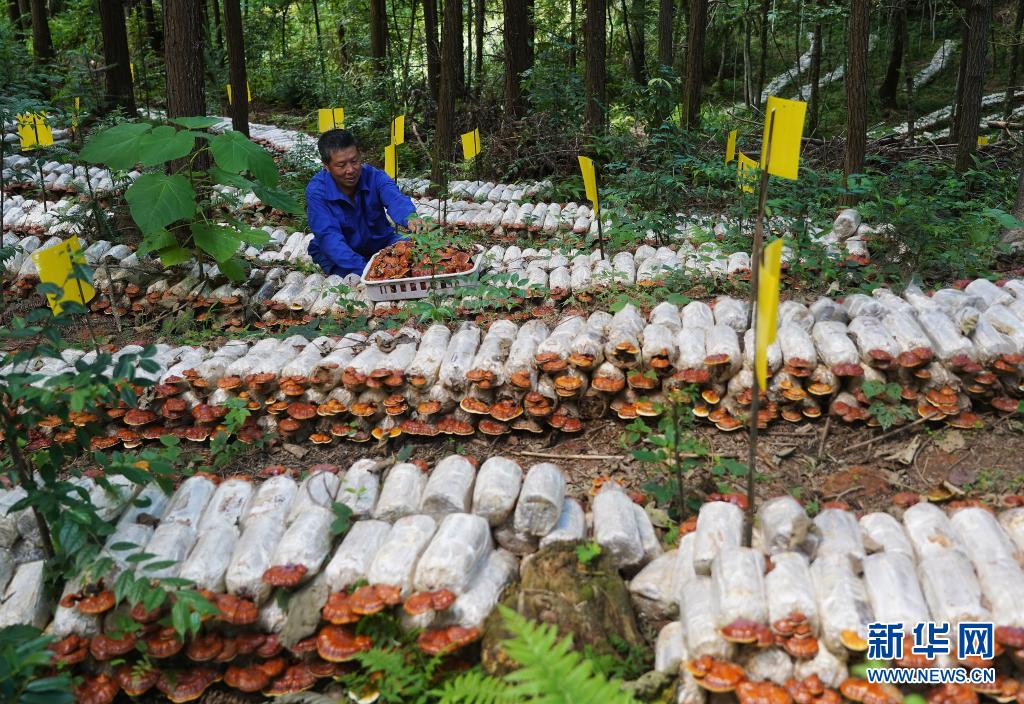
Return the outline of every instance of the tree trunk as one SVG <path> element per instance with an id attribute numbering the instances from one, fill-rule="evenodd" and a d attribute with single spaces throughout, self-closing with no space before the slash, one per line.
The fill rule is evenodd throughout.
<path id="1" fill-rule="evenodd" d="M 846 148 L 844 162 L 844 185 L 850 175 L 863 172 L 867 137 L 867 65 L 870 0 L 851 0 L 848 30 L 848 49 L 846 75 L 847 123 Z"/>
<path id="2" fill-rule="evenodd" d="M 336 32 L 338 44 L 338 67 L 343 71 L 348 67 L 349 61 L 349 55 L 347 49 L 347 44 L 345 28 L 343 22 L 339 20 L 336 26 Z"/>
<path id="3" fill-rule="evenodd" d="M 768 46 L 768 36 L 770 0 L 761 0 L 759 47 L 759 57 L 758 78 L 754 100 L 756 105 L 760 106 L 761 96 L 765 87 Z"/>
<path id="4" fill-rule="evenodd" d="M 991 16 L 991 0 L 960 0 L 961 6 L 967 13 L 968 36 L 963 51 L 963 80 L 961 102 L 957 108 L 959 128 L 957 138 L 956 170 L 961 173 L 971 167 L 973 156 L 976 150 L 981 116 L 981 102 L 986 71 L 986 56 L 988 33 Z"/>
<path id="5" fill-rule="evenodd" d="M 319 13 L 318 4 L 318 0 L 311 0 L 311 2 L 314 18 L 314 25 L 317 44 L 318 54 L 321 73 L 321 81 L 325 88 L 326 80 L 326 70 L 322 34 L 322 30 Z M 415 13 L 415 4 L 413 10 Z"/>
<path id="6" fill-rule="evenodd" d="M 658 60 L 660 65 L 668 69 L 673 66 L 673 26 L 674 0 L 659 0 L 658 19 Z"/>
<path id="7" fill-rule="evenodd" d="M 249 110 L 243 26 L 239 0 L 224 0 L 224 27 L 226 39 L 229 69 L 229 81 L 231 86 L 233 99 L 230 107 L 233 129 L 249 137 Z"/>
<path id="8" fill-rule="evenodd" d="M 915 118 L 914 107 L 914 74 L 911 68 L 911 63 L 912 55 L 909 39 L 909 21 L 904 21 L 903 26 L 904 44 L 905 48 L 904 55 L 904 65 L 903 69 L 905 85 L 907 125 L 907 137 L 908 143 L 913 144 L 914 136 L 914 122 Z M 904 12 L 906 12 L 906 6 L 904 6 Z"/>
<path id="9" fill-rule="evenodd" d="M 646 24 L 646 0 L 632 0 L 629 28 L 631 29 L 632 38 L 630 44 L 632 51 L 632 58 L 634 78 L 639 85 L 647 85 L 646 46 L 645 30 Z"/>
<path id="10" fill-rule="evenodd" d="M 460 58 L 462 42 L 461 3 L 457 0 L 446 0 L 444 5 L 441 48 L 440 77 L 434 145 L 435 151 L 431 177 L 434 182 L 447 186 L 447 175 L 452 158 L 455 139 L 455 101 L 458 88 L 458 75 L 461 64 Z"/>
<path id="11" fill-rule="evenodd" d="M 224 53 L 224 42 L 222 34 L 222 26 L 220 9 L 219 4 L 219 0 L 210 0 L 213 8 L 214 24 L 215 31 L 214 34 L 216 54 L 217 57 L 222 57 Z M 223 66 L 222 58 L 218 58 L 218 64 Z"/>
<path id="12" fill-rule="evenodd" d="M 369 4 L 370 10 L 370 52 L 374 70 L 381 74 L 386 68 L 387 34 L 385 0 L 370 0 Z"/>
<path id="13" fill-rule="evenodd" d="M 809 135 L 813 136 L 818 128 L 820 112 L 820 90 L 819 86 L 821 70 L 822 46 L 822 25 L 821 21 L 816 21 L 813 30 L 809 71 L 810 92 L 808 110 L 810 114 L 809 119 Z"/>
<path id="14" fill-rule="evenodd" d="M 286 31 L 288 11 L 290 7 L 290 0 L 286 0 L 282 8 L 281 21 L 280 44 L 281 42 L 281 58 L 283 62 L 287 57 Z"/>
<path id="15" fill-rule="evenodd" d="M 904 0 L 895 8 L 892 27 L 892 46 L 886 72 L 878 93 L 881 105 L 886 110 L 896 109 L 896 97 L 899 84 L 900 70 L 903 62 L 905 26 L 907 21 L 906 6 L 906 0 Z"/>
<path id="16" fill-rule="evenodd" d="M 206 103 L 203 60 L 202 0 L 164 0 L 166 90 L 167 94 L 167 117 L 201 116 L 206 114 Z"/>
<path id="17" fill-rule="evenodd" d="M 427 81 L 430 94 L 434 102 L 438 101 L 440 67 L 440 50 L 438 42 L 438 7 L 437 0 L 423 0 L 424 10 L 424 26 L 426 49 L 427 73 Z"/>
<path id="18" fill-rule="evenodd" d="M 527 8 L 527 38 L 528 50 L 527 54 L 528 60 L 528 67 L 532 67 L 534 63 L 535 53 L 536 28 L 535 17 L 535 0 L 526 0 Z"/>
<path id="19" fill-rule="evenodd" d="M 585 93 L 584 130 L 587 135 L 594 136 L 603 134 L 605 130 L 606 82 L 606 0 L 585 0 Z"/>
<path id="20" fill-rule="evenodd" d="M 485 30 L 486 10 L 486 0 L 476 0 L 475 11 L 475 38 L 476 42 L 475 63 L 474 71 L 478 88 L 478 93 L 482 88 L 481 84 L 483 69 L 483 49 L 484 43 L 483 38 Z"/>
<path id="21" fill-rule="evenodd" d="M 1018 221 L 1024 222 L 1024 167 L 1022 167 L 1019 178 L 1017 195 L 1011 213 Z M 1005 231 L 1002 238 L 1004 242 L 1014 244 L 1019 247 L 1024 241 L 1024 228 L 1014 228 Z"/>
<path id="22" fill-rule="evenodd" d="M 54 53 L 48 19 L 46 0 L 31 0 L 30 4 L 33 41 L 33 50 L 35 58 L 38 63 L 45 63 L 54 59 Z"/>
<path id="23" fill-rule="evenodd" d="M 15 37 L 17 41 L 24 41 L 28 28 L 21 11 L 18 0 L 8 0 L 8 17 L 14 32 Z"/>
<path id="24" fill-rule="evenodd" d="M 1017 82 L 1022 56 L 1022 27 L 1024 27 L 1024 0 L 1018 0 L 1013 32 L 1010 65 L 1004 110 L 1004 116 L 1008 121 L 1012 112 L 1015 94 L 1015 87 Z"/>
<path id="25" fill-rule="evenodd" d="M 700 116 L 704 52 L 707 28 L 708 0 L 689 0 L 689 24 L 685 83 L 681 116 L 681 128 L 686 129 L 694 129 L 699 126 Z"/>
<path id="26" fill-rule="evenodd" d="M 953 113 L 951 117 L 951 139 L 955 142 L 959 140 L 960 124 L 960 107 L 963 102 L 964 82 L 964 77 L 966 65 L 966 50 L 968 45 L 969 33 L 969 26 L 964 22 L 961 33 L 961 57 L 958 68 L 955 96 L 953 107 Z"/>
<path id="27" fill-rule="evenodd" d="M 570 0 L 569 46 L 569 54 L 568 61 L 570 71 L 574 72 L 577 65 L 577 35 L 576 31 L 577 17 L 577 0 Z"/>
<path id="28" fill-rule="evenodd" d="M 136 105 L 131 74 L 129 49 L 124 11 L 122 0 L 99 0 L 99 15 L 103 46 L 104 63 L 106 67 L 104 76 L 105 84 L 105 93 L 103 103 L 104 113 L 119 108 L 128 118 L 134 118 L 136 114 Z"/>
<path id="29" fill-rule="evenodd" d="M 162 30 L 156 19 L 153 0 L 142 0 L 144 22 L 151 50 L 158 55 L 163 51 L 163 41 Z"/>
<path id="30" fill-rule="evenodd" d="M 448 3 L 455 6 L 453 11 L 456 13 L 456 34 L 454 38 L 453 49 L 455 53 L 453 58 L 456 62 L 456 82 L 455 95 L 457 99 L 465 96 L 466 85 L 465 64 L 465 49 L 462 36 L 463 16 L 463 11 L 462 0 L 444 0 L 445 5 L 444 12 L 446 18 L 448 15 Z"/>
<path id="31" fill-rule="evenodd" d="M 743 26 L 743 42 L 742 49 L 743 71 L 743 88 L 744 102 L 745 106 L 749 108 L 757 104 L 759 97 L 754 96 L 755 87 L 753 83 L 751 55 L 751 28 L 748 13 L 744 13 L 742 20 Z"/>
<path id="32" fill-rule="evenodd" d="M 473 0 L 466 0 L 466 41 L 465 45 L 466 49 L 466 65 L 464 68 L 464 75 L 466 83 L 465 88 L 465 92 L 467 96 L 472 94 L 474 53 L 473 28 L 475 20 L 475 12 Z"/>
<path id="33" fill-rule="evenodd" d="M 522 72 L 528 68 L 528 20 L 525 0 L 503 0 L 504 32 L 505 86 L 505 110 L 512 119 L 520 118 L 525 110 L 525 102 L 522 87 Z"/>

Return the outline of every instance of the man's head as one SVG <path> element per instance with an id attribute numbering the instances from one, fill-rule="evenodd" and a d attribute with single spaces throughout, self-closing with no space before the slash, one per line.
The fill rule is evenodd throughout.
<path id="1" fill-rule="evenodd" d="M 361 168 L 361 161 L 358 143 L 351 132 L 341 129 L 332 129 L 323 133 L 318 142 L 318 148 L 324 167 L 341 187 L 353 189 L 358 184 Z"/>

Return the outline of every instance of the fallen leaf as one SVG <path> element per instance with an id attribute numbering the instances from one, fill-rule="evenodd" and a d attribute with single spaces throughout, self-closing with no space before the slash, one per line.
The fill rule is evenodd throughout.
<path id="1" fill-rule="evenodd" d="M 663 529 L 668 529 L 672 527 L 673 523 L 665 510 L 658 508 L 652 504 L 650 504 L 645 507 L 645 511 L 654 526 Z"/>
<path id="2" fill-rule="evenodd" d="M 887 455 L 882 456 L 882 459 L 895 461 L 905 465 L 911 465 L 917 452 L 920 448 L 924 441 L 924 437 L 920 435 L 915 435 L 896 450 Z"/>
<path id="3" fill-rule="evenodd" d="M 284 450 L 298 459 L 303 459 L 309 451 L 307 448 L 290 443 L 284 443 L 282 447 Z"/>
<path id="4" fill-rule="evenodd" d="M 951 483 L 958 486 L 968 485 L 973 483 L 977 478 L 979 472 L 977 468 L 972 467 L 965 465 L 960 465 L 955 467 L 950 471 L 947 479 Z"/>
<path id="5" fill-rule="evenodd" d="M 949 430 L 939 435 L 935 440 L 935 445 L 941 450 L 948 453 L 953 453 L 966 447 L 966 442 L 961 431 L 954 430 Z"/>

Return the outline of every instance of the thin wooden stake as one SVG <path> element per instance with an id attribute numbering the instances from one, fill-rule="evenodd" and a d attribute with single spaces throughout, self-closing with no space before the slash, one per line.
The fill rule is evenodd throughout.
<path id="1" fill-rule="evenodd" d="M 768 169 L 770 162 L 775 115 L 774 110 L 769 117 L 768 141 L 765 147 L 765 161 L 761 170 L 757 216 L 755 222 L 752 259 L 751 290 L 750 296 L 752 320 L 756 320 L 758 297 L 759 273 L 761 264 L 764 229 L 764 220 L 769 176 Z M 753 378 L 752 398 L 749 431 L 749 449 L 747 475 L 747 519 L 745 529 L 745 544 L 750 547 L 752 540 L 752 532 L 755 513 L 755 491 L 754 486 L 756 471 L 758 436 L 758 416 L 760 408 L 760 390 L 756 369 Z M 755 350 L 758 343 L 755 322 Z"/>

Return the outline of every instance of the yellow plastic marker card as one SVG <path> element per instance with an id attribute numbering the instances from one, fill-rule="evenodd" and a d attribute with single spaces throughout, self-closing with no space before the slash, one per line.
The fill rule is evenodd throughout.
<path id="1" fill-rule="evenodd" d="M 479 153 L 480 149 L 480 138 L 479 127 L 470 132 L 465 133 L 461 135 L 461 140 L 464 156 L 464 160 L 469 160 L 476 157 Z"/>
<path id="2" fill-rule="evenodd" d="M 388 176 L 393 179 L 396 178 L 397 159 L 396 154 L 396 146 L 392 144 L 385 147 L 384 152 L 384 169 Z"/>
<path id="3" fill-rule="evenodd" d="M 782 246 L 784 241 L 780 238 L 764 247 L 759 271 L 757 308 L 756 312 L 755 371 L 760 389 L 765 391 L 767 383 L 767 348 L 775 341 L 778 312 Z"/>
<path id="4" fill-rule="evenodd" d="M 322 133 L 332 129 L 344 128 L 344 109 L 340 107 L 334 108 L 318 109 L 318 131 Z"/>
<path id="5" fill-rule="evenodd" d="M 232 89 L 230 84 L 226 84 L 226 89 L 228 101 L 229 105 L 232 105 Z M 251 104 L 251 91 L 248 80 L 246 84 L 247 92 L 247 99 Z"/>
<path id="6" fill-rule="evenodd" d="M 71 130 L 77 132 L 78 124 L 78 118 L 80 114 L 80 97 L 74 97 L 74 109 L 71 115 Z"/>
<path id="7" fill-rule="evenodd" d="M 736 157 L 737 130 L 731 130 L 728 135 L 726 148 L 725 163 L 727 164 L 734 160 Z"/>
<path id="8" fill-rule="evenodd" d="M 741 190 L 749 193 L 754 191 L 754 183 L 756 180 L 756 173 L 758 169 L 758 163 L 742 153 L 737 153 L 737 159 L 738 167 L 737 169 Z"/>
<path id="9" fill-rule="evenodd" d="M 391 137 L 391 143 L 397 146 L 405 143 L 405 127 L 404 123 L 405 119 L 405 114 L 396 117 L 393 121 L 391 127 L 392 134 Z"/>
<path id="10" fill-rule="evenodd" d="M 598 194 L 595 167 L 591 158 L 583 156 L 578 157 L 584 183 L 586 195 L 593 205 L 595 213 L 598 211 Z"/>
<path id="11" fill-rule="evenodd" d="M 93 298 L 95 294 L 94 288 L 84 280 L 74 278 L 73 264 L 84 265 L 85 260 L 77 235 L 59 244 L 31 254 L 39 273 L 39 278 L 42 283 L 50 283 L 60 286 L 63 290 L 60 297 L 48 294 L 47 298 L 54 315 L 59 315 L 65 302 L 72 301 L 84 304 Z"/>
<path id="12" fill-rule="evenodd" d="M 134 84 L 136 77 L 134 63 L 130 63 L 129 65 L 130 69 L 131 79 Z"/>
<path id="13" fill-rule="evenodd" d="M 986 135 L 982 135 L 977 137 L 977 146 L 980 147 L 987 146 L 989 143 L 989 137 Z"/>
<path id="14" fill-rule="evenodd" d="M 767 170 L 769 174 L 793 180 L 798 179 L 798 173 L 802 135 L 806 112 L 806 102 L 789 100 L 771 96 L 767 102 L 760 163 L 761 168 Z M 767 153 L 769 145 L 769 132 L 771 128 L 770 157 Z M 766 158 L 770 158 L 770 164 L 766 164 Z M 771 123 L 774 115 L 774 124 Z"/>
<path id="15" fill-rule="evenodd" d="M 18 133 L 22 150 L 26 150 L 53 145 L 52 131 L 46 121 L 45 113 L 24 113 L 16 116 Z"/>

